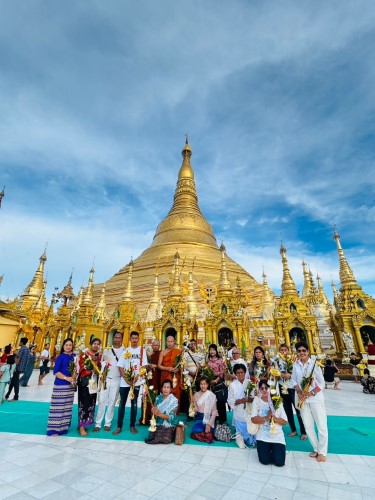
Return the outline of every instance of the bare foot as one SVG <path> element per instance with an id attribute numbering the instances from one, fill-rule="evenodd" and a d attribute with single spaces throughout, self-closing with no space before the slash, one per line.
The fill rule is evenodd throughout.
<path id="1" fill-rule="evenodd" d="M 121 433 L 122 431 L 122 429 L 120 428 L 118 428 L 111 434 L 116 435 L 117 435 Z"/>
<path id="2" fill-rule="evenodd" d="M 300 439 L 303 440 L 307 440 L 307 435 L 306 434 L 302 434 Z"/>
<path id="3" fill-rule="evenodd" d="M 326 462 L 326 456 L 322 455 L 323 454 L 318 454 L 317 459 L 318 462 Z"/>
<path id="4" fill-rule="evenodd" d="M 105 426 L 104 429 L 105 432 L 109 432 L 110 431 L 110 427 L 109 426 Z"/>
<path id="5" fill-rule="evenodd" d="M 297 432 L 295 431 L 295 432 L 290 433 L 289 432 L 288 437 L 293 437 L 297 436 Z"/>
<path id="6" fill-rule="evenodd" d="M 79 432 L 82 437 L 86 437 L 88 434 L 85 428 L 84 427 L 80 427 L 79 430 Z"/>
<path id="7" fill-rule="evenodd" d="M 98 433 L 100 431 L 100 427 L 95 427 L 93 431 L 93 432 Z"/>
<path id="8" fill-rule="evenodd" d="M 137 434 L 138 432 L 138 431 L 135 427 L 131 427 L 130 430 L 131 433 L 133 434 Z"/>

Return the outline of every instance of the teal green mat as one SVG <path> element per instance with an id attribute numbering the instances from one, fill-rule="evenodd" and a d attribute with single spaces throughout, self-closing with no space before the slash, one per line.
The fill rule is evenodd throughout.
<path id="1" fill-rule="evenodd" d="M 352 417 L 328 416 L 329 436 L 329 452 L 336 454 L 368 455 L 375 456 L 375 417 Z M 0 407 L 0 432 L 7 432 L 23 434 L 34 434 L 45 435 L 50 403 L 38 402 L 19 401 L 17 402 L 4 402 Z M 143 441 L 148 435 L 148 426 L 140 426 L 136 428 L 140 431 L 137 435 L 130 434 L 129 425 L 130 408 L 126 408 L 126 412 L 123 432 L 119 435 L 113 437 L 112 432 L 106 433 L 103 429 L 98 433 L 89 432 L 89 437 L 120 440 Z M 291 451 L 312 451 L 308 441 L 301 441 L 298 437 L 290 438 L 286 437 L 287 449 Z M 234 442 L 228 443 L 216 442 L 212 445 L 201 443 L 190 439 L 190 431 L 186 428 L 186 443 L 199 446 L 214 446 L 237 447 Z M 77 406 L 74 405 L 72 423 L 68 437 L 79 437 L 77 430 Z M 112 426 L 114 431 L 117 420 L 117 407 Z M 285 434 L 291 431 L 287 425 L 285 429 Z M 228 411 L 228 419 L 231 423 L 231 413 Z M 179 420 L 186 420 L 182 415 Z M 192 423 L 188 423 L 189 427 L 192 428 Z M 138 409 L 138 418 L 141 413 Z"/>

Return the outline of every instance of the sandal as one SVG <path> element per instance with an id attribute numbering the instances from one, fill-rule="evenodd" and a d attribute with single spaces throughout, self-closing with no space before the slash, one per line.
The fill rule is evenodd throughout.
<path id="1" fill-rule="evenodd" d="M 93 431 L 94 433 L 98 433 L 100 431 L 100 427 L 95 427 Z"/>
<path id="2" fill-rule="evenodd" d="M 131 433 L 133 434 L 137 434 L 138 432 L 138 431 L 135 427 L 131 427 L 130 430 Z"/>
<path id="3" fill-rule="evenodd" d="M 121 428 L 118 428 L 111 434 L 116 435 L 120 434 L 122 430 Z"/>
<path id="4" fill-rule="evenodd" d="M 311 452 L 309 456 L 312 458 L 316 458 L 318 457 L 318 453 L 316 452 Z"/>
<path id="5" fill-rule="evenodd" d="M 326 456 L 322 455 L 323 454 L 318 454 L 317 459 L 318 462 L 326 462 Z"/>

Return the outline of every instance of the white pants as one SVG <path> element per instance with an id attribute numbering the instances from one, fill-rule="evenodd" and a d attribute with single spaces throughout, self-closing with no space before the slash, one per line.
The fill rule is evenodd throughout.
<path id="1" fill-rule="evenodd" d="M 314 451 L 325 456 L 327 455 L 328 445 L 328 436 L 327 417 L 324 402 L 319 402 L 309 403 L 305 401 L 301 410 L 301 415 L 306 431 L 307 436 L 310 442 L 313 447 Z M 318 436 L 316 435 L 315 428 L 315 423 L 318 431 Z"/>
<path id="2" fill-rule="evenodd" d="M 106 390 L 101 390 L 98 394 L 98 408 L 96 417 L 95 426 L 100 428 L 105 414 L 105 424 L 103 425 L 110 427 L 113 418 L 116 402 L 118 398 L 120 385 L 120 379 L 111 379 L 107 378 L 106 384 L 107 386 Z M 107 406 L 107 411 L 105 411 Z"/>

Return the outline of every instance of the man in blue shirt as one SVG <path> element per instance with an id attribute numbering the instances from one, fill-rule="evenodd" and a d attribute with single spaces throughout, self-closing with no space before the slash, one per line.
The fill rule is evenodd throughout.
<path id="1" fill-rule="evenodd" d="M 25 370 L 28 363 L 29 357 L 29 349 L 27 348 L 28 338 L 24 337 L 20 341 L 20 349 L 16 357 L 16 368 L 14 372 L 13 376 L 10 382 L 8 391 L 6 395 L 5 394 L 5 399 L 8 400 L 10 393 L 14 387 L 14 398 L 10 401 L 18 401 L 19 397 L 19 380 L 20 376 Z"/>

